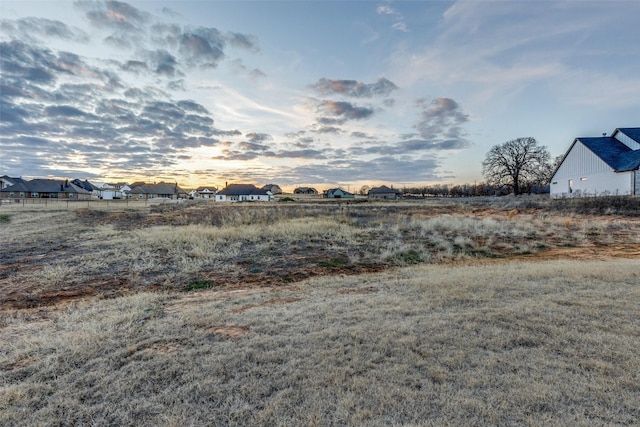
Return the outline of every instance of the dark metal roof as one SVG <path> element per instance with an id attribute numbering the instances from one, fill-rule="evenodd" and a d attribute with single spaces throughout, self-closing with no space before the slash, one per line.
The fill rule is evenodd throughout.
<path id="1" fill-rule="evenodd" d="M 633 150 L 615 138 L 611 137 L 594 137 L 590 138 L 576 138 L 588 148 L 608 165 L 617 172 L 621 172 L 638 169 L 640 166 L 640 150 Z M 640 143 L 640 128 L 621 128 L 617 130 Z"/>
<path id="2" fill-rule="evenodd" d="M 589 138 L 578 138 L 577 140 L 579 141 L 588 148 L 608 165 L 615 170 L 618 170 L 621 158 L 627 153 L 632 151 L 630 148 L 616 139 L 611 137 L 593 137 Z"/>
<path id="3" fill-rule="evenodd" d="M 267 190 L 257 188 L 257 187 L 251 184 L 229 184 L 226 188 L 222 190 L 217 193 L 219 195 L 237 196 L 244 195 L 268 195 Z"/>
<path id="4" fill-rule="evenodd" d="M 393 189 L 392 189 L 384 185 L 381 185 L 383 186 L 371 188 L 369 191 L 370 195 L 372 193 L 374 194 L 391 193 L 399 194 L 403 192 Z"/>
<path id="5" fill-rule="evenodd" d="M 618 128 L 617 130 L 637 142 L 640 143 L 640 128 Z"/>
<path id="6" fill-rule="evenodd" d="M 162 182 L 155 184 L 147 184 L 139 185 L 133 188 L 129 193 L 136 194 L 143 194 L 166 195 L 170 194 L 172 195 L 176 194 L 185 193 L 177 184 L 173 183 L 166 183 Z"/>
<path id="7" fill-rule="evenodd" d="M 32 179 L 34 180 L 20 182 L 6 188 L 2 191 L 47 193 L 70 193 L 89 194 L 90 192 L 82 188 L 75 185 L 67 180 L 41 179 Z"/>

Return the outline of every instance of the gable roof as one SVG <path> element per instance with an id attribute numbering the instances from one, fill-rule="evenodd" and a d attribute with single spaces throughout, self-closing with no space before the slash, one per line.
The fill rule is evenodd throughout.
<path id="1" fill-rule="evenodd" d="M 398 190 L 392 189 L 384 185 L 381 185 L 383 186 L 371 188 L 369 191 L 370 195 L 372 192 L 373 194 L 390 193 L 401 194 L 402 192 Z"/>
<path id="2" fill-rule="evenodd" d="M 622 133 L 637 142 L 640 143 L 640 128 L 617 128 L 616 131 L 618 131 Z"/>
<path id="3" fill-rule="evenodd" d="M 578 138 L 576 139 L 584 145 L 612 168 L 619 172 L 619 168 L 624 161 L 625 154 L 632 151 L 630 148 L 616 139 L 611 137 L 594 137 L 590 138 Z"/>
<path id="4" fill-rule="evenodd" d="M 76 179 L 72 181 L 72 183 L 88 191 L 98 191 L 101 189 L 87 180 L 81 181 L 80 179 Z"/>
<path id="5" fill-rule="evenodd" d="M 5 175 L 1 177 L 0 178 L 3 181 L 12 184 L 12 185 L 15 184 L 22 182 L 26 182 L 25 180 L 19 177 L 10 177 L 6 175 Z"/>
<path id="6" fill-rule="evenodd" d="M 640 169 L 640 150 L 633 150 L 612 136 L 608 137 L 604 136 L 602 137 L 580 137 L 575 139 L 553 172 L 552 177 L 555 175 L 577 142 L 580 142 L 602 160 L 616 172 L 622 172 Z M 618 128 L 611 134 L 614 135 L 620 132 L 640 144 L 640 128 Z"/>
<path id="7" fill-rule="evenodd" d="M 329 196 L 342 193 L 340 194 L 344 195 L 352 196 L 355 194 L 346 191 L 341 188 L 333 188 L 332 189 L 328 189 L 325 193 Z"/>
<path id="8" fill-rule="evenodd" d="M 186 193 L 175 183 L 166 183 L 162 182 L 155 184 L 145 184 L 139 185 L 133 188 L 129 193 L 136 194 L 157 194 L 161 195 Z"/>
<path id="9" fill-rule="evenodd" d="M 244 195 L 268 195 L 267 190 L 258 188 L 252 184 L 229 184 L 226 188 L 222 190 L 217 193 L 219 195 L 237 196 Z"/>
<path id="10" fill-rule="evenodd" d="M 2 190 L 2 191 L 25 192 L 50 193 L 62 193 L 60 192 L 68 193 L 89 194 L 90 192 L 80 187 L 75 185 L 67 180 L 41 179 L 34 179 L 32 180 L 19 182 Z"/>

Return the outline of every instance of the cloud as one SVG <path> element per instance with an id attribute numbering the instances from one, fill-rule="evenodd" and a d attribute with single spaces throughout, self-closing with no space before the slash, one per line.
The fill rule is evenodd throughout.
<path id="1" fill-rule="evenodd" d="M 257 143 L 268 141 L 273 139 L 271 135 L 264 133 L 259 133 L 251 132 L 246 134 L 246 137 L 249 138 L 250 142 Z"/>
<path id="2" fill-rule="evenodd" d="M 386 156 L 367 160 L 335 160 L 323 163 L 299 166 L 291 169 L 285 176 L 295 182 L 319 182 L 334 183 L 358 181 L 381 181 L 401 183 L 406 182 L 417 182 L 441 179 L 438 171 L 440 166 L 439 159 L 431 157 L 409 157 L 391 158 Z"/>
<path id="3" fill-rule="evenodd" d="M 350 102 L 340 101 L 320 101 L 316 106 L 316 113 L 320 115 L 318 122 L 324 125 L 342 124 L 350 120 L 359 120 L 368 118 L 372 116 L 374 112 L 373 108 L 359 107 Z"/>
<path id="4" fill-rule="evenodd" d="M 392 25 L 392 29 L 404 32 L 409 32 L 408 26 L 406 24 L 404 16 L 397 11 L 393 8 L 387 5 L 385 5 L 376 7 L 376 11 L 378 14 L 390 16 L 393 18 L 394 22 Z"/>
<path id="5" fill-rule="evenodd" d="M 321 126 L 317 128 L 312 130 L 312 132 L 320 134 L 341 134 L 342 130 L 339 128 L 331 126 Z"/>
<path id="6" fill-rule="evenodd" d="M 120 31 L 129 32 L 137 32 L 142 31 L 144 25 L 151 20 L 151 15 L 125 3 L 112 0 L 101 2 L 79 1 L 75 5 L 80 9 L 85 11 L 85 15 L 92 25 L 101 28 L 109 28 Z"/>
<path id="7" fill-rule="evenodd" d="M 463 148 L 469 146 L 469 142 L 464 137 L 464 132 L 461 126 L 468 121 L 468 115 L 464 114 L 461 108 L 457 102 L 449 98 L 441 97 L 430 101 L 423 99 L 417 101 L 417 106 L 421 109 L 420 116 L 420 121 L 413 126 L 418 132 L 422 140 L 412 140 L 414 144 L 429 146 L 442 149 Z"/>
<path id="8" fill-rule="evenodd" d="M 335 94 L 359 98 L 369 98 L 375 96 L 385 96 L 398 89 L 396 85 L 388 79 L 381 77 L 374 83 L 367 84 L 353 80 L 336 80 L 324 78 L 319 79 L 319 81 L 309 87 L 324 95 L 331 95 Z"/>
<path id="9" fill-rule="evenodd" d="M 79 28 L 67 25 L 60 21 L 34 17 L 29 17 L 16 20 L 4 20 L 0 21 L 0 31 L 10 34 L 16 39 L 30 41 L 35 41 L 44 38 L 49 38 L 53 37 L 61 39 L 70 40 L 85 43 L 89 42 L 89 37 L 87 33 Z"/>
<path id="10" fill-rule="evenodd" d="M 198 65 L 208 67 L 216 67 L 220 59 L 224 57 L 223 49 L 224 43 L 215 29 L 200 29 L 201 34 L 191 33 L 182 34 L 180 38 L 180 45 L 179 50 L 183 58 L 188 65 Z"/>
<path id="11" fill-rule="evenodd" d="M 250 35 L 240 33 L 232 32 L 227 33 L 227 40 L 229 41 L 230 45 L 236 48 L 242 48 L 247 50 L 253 53 L 259 52 L 258 41 L 257 37 Z"/>

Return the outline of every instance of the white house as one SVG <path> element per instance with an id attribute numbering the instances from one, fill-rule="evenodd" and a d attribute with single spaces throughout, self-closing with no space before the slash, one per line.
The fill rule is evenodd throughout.
<path id="1" fill-rule="evenodd" d="M 188 193 L 191 198 L 202 198 L 209 199 L 214 198 L 215 194 L 216 194 L 217 188 L 213 186 L 202 186 L 192 190 Z"/>
<path id="2" fill-rule="evenodd" d="M 254 201 L 271 201 L 273 197 L 272 193 L 266 190 L 258 188 L 251 184 L 230 184 L 224 189 L 217 192 L 215 196 L 215 201 L 220 202 Z"/>
<path id="3" fill-rule="evenodd" d="M 552 176 L 550 187 L 550 194 L 552 198 L 616 195 L 640 195 L 640 174 L 638 170 L 640 166 L 640 128 L 618 128 L 609 136 L 576 138 L 573 142 Z"/>

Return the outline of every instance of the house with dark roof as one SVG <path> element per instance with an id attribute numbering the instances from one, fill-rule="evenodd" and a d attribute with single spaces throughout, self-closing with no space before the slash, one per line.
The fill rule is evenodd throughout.
<path id="1" fill-rule="evenodd" d="M 347 198 L 355 198 L 355 195 L 340 188 L 332 188 L 334 189 L 329 189 L 323 192 L 323 197 L 326 198 L 332 198 L 336 199 Z"/>
<path id="2" fill-rule="evenodd" d="M 93 197 L 100 197 L 101 191 L 101 189 L 97 186 L 87 180 L 82 181 L 79 179 L 75 179 L 70 182 L 79 187 L 83 188 L 91 193 Z"/>
<path id="3" fill-rule="evenodd" d="M 24 182 L 26 181 L 21 178 L 14 177 L 10 177 L 6 175 L 0 177 L 0 189 L 3 189 L 20 182 Z"/>
<path id="4" fill-rule="evenodd" d="M 263 191 L 264 190 L 271 192 L 272 195 L 281 194 L 282 194 L 282 190 L 280 186 L 275 184 L 267 184 L 262 187 Z"/>
<path id="5" fill-rule="evenodd" d="M 273 194 L 267 190 L 258 188 L 251 184 L 229 184 L 228 186 L 216 193 L 215 200 L 217 202 L 228 202 L 251 201 L 269 201 L 273 200 Z"/>
<path id="6" fill-rule="evenodd" d="M 132 199 L 138 200 L 161 199 L 174 199 L 185 198 L 187 197 L 187 193 L 179 187 L 177 183 L 169 183 L 161 182 L 154 184 L 144 184 L 133 187 L 128 193 L 128 197 Z"/>
<path id="7" fill-rule="evenodd" d="M 27 181 L 23 180 L 0 190 L 0 198 L 5 199 L 31 199 L 35 198 L 58 199 L 87 200 L 91 198 L 91 193 L 83 188 L 74 184 L 68 180 L 42 179 L 34 179 Z"/>
<path id="8" fill-rule="evenodd" d="M 368 198 L 373 199 L 397 199 L 402 197 L 402 192 L 386 186 L 382 185 L 383 186 L 371 188 L 368 192 Z"/>
<path id="9" fill-rule="evenodd" d="M 318 192 L 315 188 L 311 187 L 298 187 L 296 188 L 295 188 L 293 193 L 296 194 L 316 195 L 318 194 Z"/>
<path id="10" fill-rule="evenodd" d="M 550 186 L 550 194 L 552 198 L 616 195 L 640 195 L 640 128 L 618 128 L 609 136 L 604 135 L 599 137 L 580 137 L 575 139 L 552 175 Z"/>

